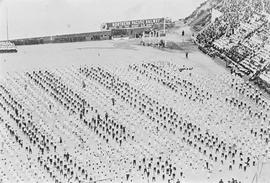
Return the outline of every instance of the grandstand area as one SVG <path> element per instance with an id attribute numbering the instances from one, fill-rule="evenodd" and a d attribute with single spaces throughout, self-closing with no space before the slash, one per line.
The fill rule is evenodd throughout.
<path id="1" fill-rule="evenodd" d="M 247 1 L 241 0 L 231 0 L 227 1 L 222 1 L 214 8 L 223 14 L 206 26 L 196 35 L 195 40 L 201 50 L 213 57 L 219 57 L 226 60 L 230 63 L 230 66 L 239 71 L 250 79 L 256 81 L 266 92 L 270 93 L 269 82 L 270 77 L 269 73 L 270 63 L 270 44 L 269 40 L 270 20 L 270 7 L 268 1 L 254 0 Z"/>

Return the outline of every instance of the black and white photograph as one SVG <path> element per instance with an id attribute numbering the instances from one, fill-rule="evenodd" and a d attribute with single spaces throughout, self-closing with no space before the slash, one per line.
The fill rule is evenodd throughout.
<path id="1" fill-rule="evenodd" d="M 0 183 L 270 183 L 270 0 L 0 0 Z"/>

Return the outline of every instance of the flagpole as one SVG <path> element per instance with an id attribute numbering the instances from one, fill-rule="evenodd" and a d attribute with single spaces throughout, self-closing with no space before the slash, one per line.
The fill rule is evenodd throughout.
<path id="1" fill-rule="evenodd" d="M 164 18 L 164 23 L 163 21 L 164 25 L 163 23 L 163 29 L 165 35 L 166 27 L 165 16 Z"/>

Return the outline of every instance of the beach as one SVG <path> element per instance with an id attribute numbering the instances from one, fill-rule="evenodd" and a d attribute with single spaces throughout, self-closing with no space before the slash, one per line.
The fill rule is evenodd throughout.
<path id="1" fill-rule="evenodd" d="M 257 151 L 261 148 L 269 149 L 269 143 L 265 147 L 263 141 L 252 137 L 250 130 L 266 124 L 268 119 L 264 119 L 265 124 L 254 115 L 248 117 L 247 110 L 257 112 L 256 105 L 247 98 L 237 93 L 237 85 L 245 83 L 242 79 L 231 75 L 223 66 L 193 47 L 182 50 L 171 50 L 140 46 L 138 40 L 122 40 L 118 41 L 105 41 L 19 46 L 17 54 L 1 54 L 1 81 L 6 88 L 14 94 L 18 92 L 15 98 L 25 104 L 27 110 L 31 111 L 35 119 L 46 123 L 34 122 L 40 125 L 47 133 L 52 135 L 52 142 L 57 144 L 57 151 L 48 153 L 48 157 L 60 156 L 67 152 L 79 161 L 90 172 L 87 162 L 99 162 L 105 166 L 101 169 L 94 165 L 98 171 L 93 172 L 94 179 L 106 182 L 130 181 L 137 182 L 150 182 L 179 181 L 188 183 L 217 182 L 221 179 L 225 181 L 233 178 L 243 182 L 251 182 L 257 172 L 258 166 L 248 166 L 248 170 L 238 169 L 237 163 L 241 163 L 240 159 L 236 161 L 232 171 L 228 167 L 232 165 L 232 159 L 224 159 L 224 154 L 216 153 L 217 161 L 210 157 L 214 152 L 209 145 L 199 144 L 203 137 L 197 138 L 200 129 L 221 139 L 224 148 L 236 144 L 238 151 L 243 151 L 245 157 L 249 157 L 248 152 L 252 158 L 254 154 L 263 155 L 265 151 Z M 76 115 L 71 115 L 65 107 L 45 93 L 49 90 L 36 87 L 34 81 L 38 84 L 39 76 L 32 81 L 25 74 L 32 78 L 38 73 L 44 73 L 51 77 L 50 72 L 69 88 L 76 92 L 88 103 L 96 108 L 102 117 L 106 113 L 119 124 L 126 126 L 127 130 L 135 139 L 128 139 L 119 145 L 119 141 L 107 144 L 101 140 L 91 131 L 83 127 L 83 123 L 78 126 L 81 120 L 90 118 L 98 112 L 80 113 L 80 117 Z M 159 111 L 154 112 L 151 106 L 163 105 L 162 109 L 166 106 L 164 113 L 177 114 L 180 126 L 190 123 L 191 127 L 183 126 L 183 131 L 177 131 L 178 127 L 172 125 L 165 116 L 156 122 L 155 118 L 159 119 L 158 115 Z M 165 160 L 175 168 L 169 167 L 165 178 L 159 177 L 156 169 L 150 170 L 154 162 L 166 165 Z M 267 183 L 270 175 L 266 173 L 269 166 L 266 162 L 258 181 Z M 119 88 L 120 93 L 109 86 L 110 77 L 117 78 L 115 88 Z M 33 89 L 32 100 L 27 98 L 23 88 L 27 91 L 28 87 Z M 144 163 L 149 161 L 149 168 L 145 168 L 144 173 L 137 166 Z M 39 151 L 34 151 L 29 157 L 43 157 Z M 260 103 L 260 108 L 263 112 L 261 117 L 270 113 Z M 240 105 L 240 101 L 253 107 L 246 109 Z M 133 92 L 141 91 L 143 95 L 138 99 Z M 191 144 L 192 142 L 205 149 L 205 153 Z M 163 79 L 163 75 L 153 68 L 164 69 L 165 74 Z M 5 112 L 1 109 L 4 119 L 9 119 Z M 15 161 L 16 157 L 11 156 L 6 159 Z M 111 98 L 116 99 L 116 104 L 111 104 Z M 164 84 L 170 81 L 176 86 Z M 148 178 L 148 172 L 156 178 Z M 78 179 L 85 180 L 83 173 Z M 189 49 L 189 56 L 187 59 L 185 54 Z M 2 134 L 6 134 L 3 121 L 3 129 Z M 136 161 L 136 166 L 132 162 L 132 156 Z M 61 136 L 62 145 L 57 142 Z M 42 180 L 50 180 L 48 175 Z M 122 168 L 119 164 L 125 160 Z M 110 169 L 117 173 L 108 173 Z M 81 145 L 80 138 L 85 140 Z M 140 100 L 148 95 L 151 99 L 147 98 Z M 54 107 L 54 112 L 51 111 L 50 107 Z M 258 143 L 254 148 L 252 143 Z M 235 108 L 239 99 L 239 106 Z M 57 121 L 55 128 L 53 121 Z M 88 161 L 81 161 L 83 157 Z M 89 78 L 89 69 L 92 73 Z M 15 83 L 19 84 L 16 90 Z M 132 88 L 123 89 L 123 86 Z M 146 105 L 147 112 L 143 109 Z M 206 168 L 204 162 L 208 162 Z M 178 177 L 172 180 L 172 176 Z M 167 173 L 173 170 L 174 173 Z M 60 179 L 61 175 L 56 174 Z M 65 180 L 64 176 L 61 180 Z"/>

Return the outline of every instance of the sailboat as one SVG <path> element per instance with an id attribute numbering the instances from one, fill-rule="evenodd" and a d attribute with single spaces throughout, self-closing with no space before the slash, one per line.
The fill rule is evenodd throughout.
<path id="1" fill-rule="evenodd" d="M 17 51 L 16 45 L 10 41 L 9 42 L 8 31 L 8 12 L 7 15 L 7 20 L 6 24 L 7 28 L 7 40 L 5 41 L 0 41 L 0 53 L 16 53 Z"/>

